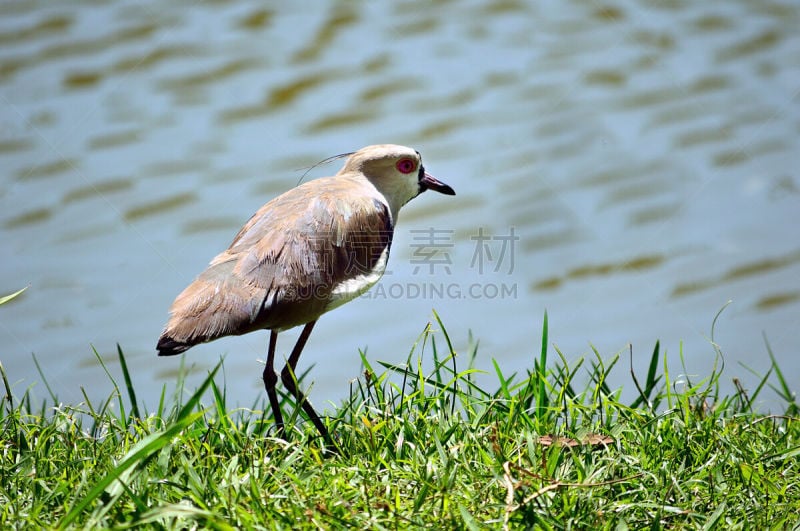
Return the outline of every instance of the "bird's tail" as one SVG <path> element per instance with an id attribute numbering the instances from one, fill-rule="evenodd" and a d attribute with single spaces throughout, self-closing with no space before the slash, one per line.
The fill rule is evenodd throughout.
<path id="1" fill-rule="evenodd" d="M 177 341 L 165 334 L 160 337 L 157 344 L 158 356 L 169 356 L 181 354 L 193 346 L 195 343 L 188 343 Z"/>
<path id="2" fill-rule="evenodd" d="M 195 345 L 229 335 L 238 335 L 260 328 L 253 325 L 266 295 L 266 289 L 256 287 L 240 279 L 233 271 L 236 262 L 231 259 L 220 259 L 218 256 L 207 270 L 200 274 L 175 300 L 170 310 L 171 316 L 163 331 L 156 347 L 160 356 L 167 356 L 180 354 Z"/>

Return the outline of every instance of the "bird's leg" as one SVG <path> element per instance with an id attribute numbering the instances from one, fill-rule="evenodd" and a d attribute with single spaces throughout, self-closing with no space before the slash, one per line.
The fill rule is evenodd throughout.
<path id="1" fill-rule="evenodd" d="M 292 351 L 286 364 L 281 373 L 281 378 L 284 385 L 294 396 L 299 404 L 310 418 L 312 422 L 329 445 L 335 448 L 329 435 L 327 429 L 312 406 L 303 394 L 298 388 L 295 374 L 295 370 L 298 360 L 316 321 L 313 321 L 306 324 L 300 335 L 295 346 Z"/>
<path id="2" fill-rule="evenodd" d="M 263 372 L 263 378 L 265 389 L 267 393 L 279 436 L 285 439 L 284 423 L 280 408 L 280 404 L 277 393 L 276 388 L 278 377 L 274 370 L 274 359 L 278 332 L 274 331 L 270 331 L 270 336 L 267 359 L 265 368 Z"/>

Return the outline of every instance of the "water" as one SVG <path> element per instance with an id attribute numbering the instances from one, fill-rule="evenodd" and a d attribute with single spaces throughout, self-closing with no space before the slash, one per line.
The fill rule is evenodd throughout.
<path id="1" fill-rule="evenodd" d="M 401 362 L 436 308 L 458 350 L 465 353 L 470 329 L 480 341 L 478 368 L 492 372 L 492 357 L 509 373 L 530 367 L 539 347 L 542 314 L 550 312 L 550 338 L 570 361 L 597 350 L 604 359 L 633 345 L 634 365 L 642 375 L 656 338 L 666 347 L 674 374 L 707 375 L 715 360 L 709 339 L 712 318 L 730 300 L 716 325 L 714 339 L 725 354 L 727 377 L 740 376 L 751 387 L 756 380 L 740 363 L 764 373 L 768 367 L 765 333 L 791 384 L 797 389 L 800 307 L 800 178 L 797 172 L 800 143 L 800 9 L 791 2 L 512 2 L 354 2 L 323 8 L 317 3 L 276 4 L 216 2 L 105 2 L 97 0 L 60 5 L 46 2 L 4 2 L 0 8 L 0 230 L 0 292 L 31 286 L 19 300 L 0 308 L 0 356 L 18 395 L 33 384 L 35 396 L 47 396 L 30 354 L 36 355 L 54 391 L 67 404 L 110 395 L 111 387 L 92 351 L 92 345 L 117 375 L 116 342 L 126 351 L 140 398 L 153 407 L 163 385 L 172 383 L 180 361 L 155 358 L 154 346 L 173 298 L 233 236 L 258 206 L 296 184 L 308 166 L 326 157 L 382 141 L 412 145 L 422 153 L 429 171 L 458 190 L 455 199 L 427 192 L 402 212 L 387 276 L 372 292 L 321 319 L 300 362 L 303 368 L 315 363 L 312 394 L 317 405 L 340 401 L 359 372 L 358 348 L 366 348 L 370 359 Z M 258 360 L 265 356 L 266 332 L 195 347 L 186 357 L 197 379 L 224 354 L 229 400 L 248 406 L 263 395 Z M 278 347 L 287 352 L 298 331 L 282 334 Z M 335 172 L 337 164 L 312 170 L 309 179 Z M 617 384 L 632 387 L 621 367 Z"/>

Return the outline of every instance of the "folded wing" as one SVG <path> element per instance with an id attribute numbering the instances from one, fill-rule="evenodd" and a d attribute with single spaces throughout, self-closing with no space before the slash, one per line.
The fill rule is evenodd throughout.
<path id="1" fill-rule="evenodd" d="M 208 268 L 177 297 L 170 310 L 171 316 L 157 346 L 160 355 L 178 354 L 197 344 L 228 335 L 237 335 L 264 328 L 282 330 L 315 320 L 325 312 L 335 288 L 347 280 L 370 274 L 391 244 L 392 220 L 386 204 L 368 191 L 354 194 L 352 185 L 331 178 L 313 181 L 294 189 L 266 204 L 247 222 L 234 239 L 230 247 L 212 260 Z"/>

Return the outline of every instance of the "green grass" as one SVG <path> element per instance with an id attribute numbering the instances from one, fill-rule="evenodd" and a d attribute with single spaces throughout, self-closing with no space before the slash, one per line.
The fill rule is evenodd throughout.
<path id="1" fill-rule="evenodd" d="M 119 351 L 122 379 L 107 371 L 116 391 L 103 403 L 63 406 L 54 397 L 37 407 L 28 391 L 14 398 L 3 370 L 6 395 L 0 418 L 0 528 L 268 528 L 379 528 L 704 529 L 790 529 L 800 523 L 800 429 L 798 405 L 774 359 L 757 388 L 720 397 L 721 370 L 700 381 L 677 383 L 667 369 L 667 356 L 656 343 L 647 374 L 630 377 L 637 399 L 623 404 L 621 390 L 608 388 L 607 379 L 620 357 L 604 360 L 598 355 L 569 365 L 562 354 L 548 345 L 546 315 L 542 342 L 527 374 L 507 375 L 495 361 L 492 390 L 478 385 L 472 365 L 478 354 L 477 343 L 458 355 L 437 315 L 437 322 L 428 326 L 400 365 L 369 361 L 362 352 L 363 377 L 353 383 L 348 397 L 327 420 L 340 452 L 328 458 L 312 425 L 286 400 L 283 411 L 295 420 L 289 443 L 276 438 L 263 400 L 258 408 L 231 410 L 215 378 L 218 366 L 195 392 L 185 395 L 181 379 L 173 392 L 163 391 L 155 411 L 144 411 L 131 384 L 123 352 Z M 780 416 L 755 413 L 751 404 L 764 392 L 776 392 L 783 406 Z"/>

